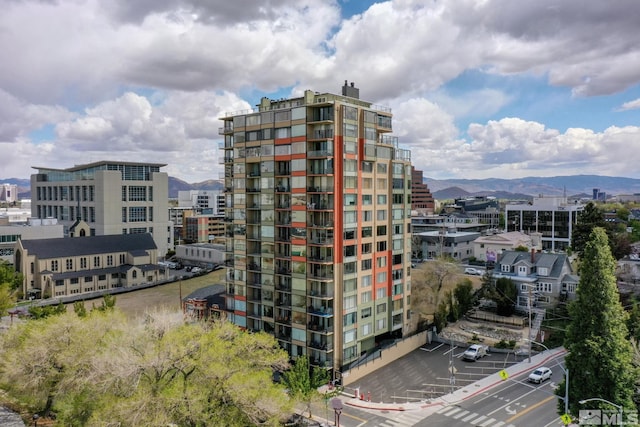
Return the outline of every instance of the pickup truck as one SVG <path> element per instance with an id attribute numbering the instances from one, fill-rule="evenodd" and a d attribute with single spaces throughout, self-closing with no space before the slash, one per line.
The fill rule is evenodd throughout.
<path id="1" fill-rule="evenodd" d="M 489 347 L 477 344 L 473 344 L 463 354 L 462 358 L 466 360 L 471 360 L 475 361 L 487 355 L 488 348 Z"/>

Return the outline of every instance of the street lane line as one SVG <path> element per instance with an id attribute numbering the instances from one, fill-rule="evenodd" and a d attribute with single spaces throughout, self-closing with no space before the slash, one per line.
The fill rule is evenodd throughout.
<path id="1" fill-rule="evenodd" d="M 553 399 L 557 399 L 557 396 L 553 395 L 555 396 L 550 396 L 535 404 L 525 409 L 524 410 L 508 419 L 507 422 L 510 422 L 527 413 Z"/>
<path id="2" fill-rule="evenodd" d="M 491 418 L 484 422 L 485 423 L 480 424 L 480 427 L 486 427 L 492 423 L 496 421 L 496 419 L 495 418 Z"/>
<path id="3" fill-rule="evenodd" d="M 461 410 L 461 408 L 457 407 L 458 408 L 454 408 L 450 411 L 442 415 L 444 415 L 448 417 L 452 415 Z"/>

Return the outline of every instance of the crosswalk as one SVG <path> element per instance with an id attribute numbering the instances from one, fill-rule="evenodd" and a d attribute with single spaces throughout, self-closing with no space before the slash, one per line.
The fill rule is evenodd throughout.
<path id="1" fill-rule="evenodd" d="M 410 427 L 416 424 L 424 419 L 425 415 L 418 412 L 406 411 L 404 412 L 398 412 L 397 414 L 393 414 L 393 417 L 384 421 L 378 425 L 381 427 Z"/>
<path id="2" fill-rule="evenodd" d="M 438 414 L 468 423 L 471 425 L 479 427 L 516 427 L 512 424 L 507 424 L 503 421 L 499 421 L 484 415 L 469 411 L 459 407 L 446 407 L 438 411 Z"/>

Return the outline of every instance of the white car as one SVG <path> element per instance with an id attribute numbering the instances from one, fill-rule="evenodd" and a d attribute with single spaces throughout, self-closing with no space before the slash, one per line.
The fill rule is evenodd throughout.
<path id="1" fill-rule="evenodd" d="M 464 273 L 466 274 L 473 275 L 482 275 L 482 271 L 475 268 L 471 268 L 469 267 L 464 269 Z"/>
<path id="2" fill-rule="evenodd" d="M 475 361 L 481 358 L 486 356 L 488 348 L 489 347 L 477 344 L 472 345 L 463 353 L 462 358 L 466 360 Z"/>
<path id="3" fill-rule="evenodd" d="M 536 368 L 529 376 L 527 381 L 539 384 L 551 378 L 552 372 L 550 368 L 545 367 Z"/>

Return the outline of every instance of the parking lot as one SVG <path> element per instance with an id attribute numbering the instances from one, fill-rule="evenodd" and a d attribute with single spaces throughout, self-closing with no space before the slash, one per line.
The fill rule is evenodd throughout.
<path id="1" fill-rule="evenodd" d="M 513 352 L 503 353 L 491 352 L 485 357 L 476 361 L 465 361 L 461 357 L 467 347 L 461 347 L 444 343 L 433 342 L 418 349 L 365 377 L 356 383 L 350 384 L 345 391 L 355 393 L 357 389 L 367 400 L 370 392 L 371 401 L 388 403 L 415 402 L 437 397 L 469 384 L 505 368 L 522 360 L 522 357 L 516 357 Z"/>

